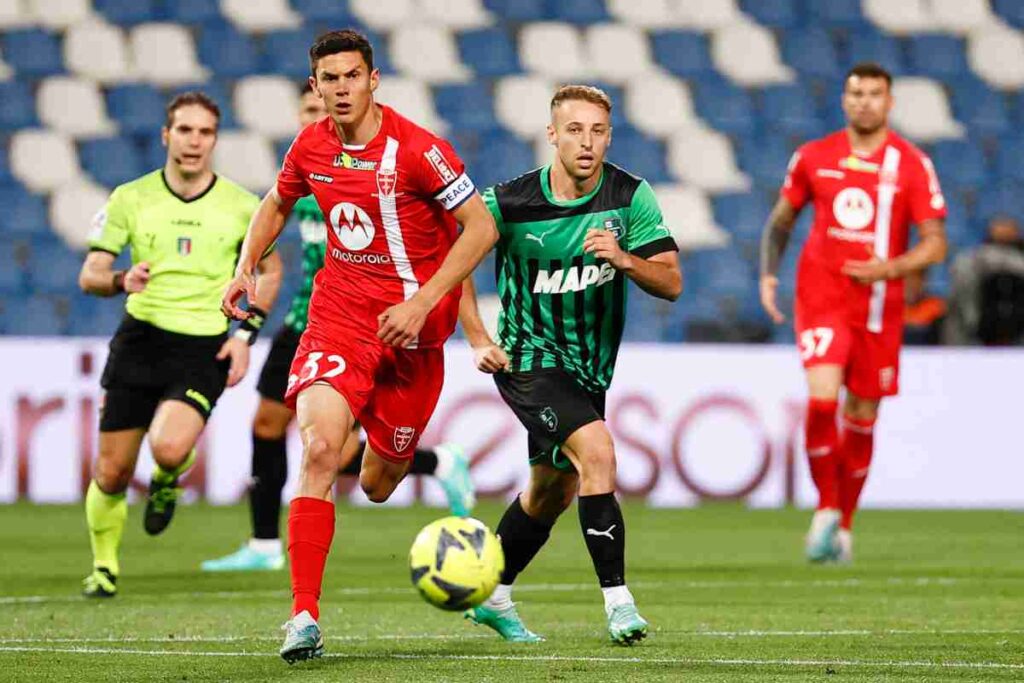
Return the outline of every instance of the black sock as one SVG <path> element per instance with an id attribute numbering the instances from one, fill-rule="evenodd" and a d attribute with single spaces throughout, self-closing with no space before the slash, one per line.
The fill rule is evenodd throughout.
<path id="1" fill-rule="evenodd" d="M 278 539 L 282 491 L 287 478 L 287 452 L 286 439 L 274 440 L 261 439 L 253 434 L 252 439 L 252 486 L 250 490 L 250 504 L 252 519 L 253 537 L 257 539 Z"/>
<path id="2" fill-rule="evenodd" d="M 416 475 L 433 475 L 436 471 L 438 463 L 438 458 L 434 449 L 427 449 L 417 448 L 414 452 L 413 459 L 409 470 L 409 474 Z"/>
<path id="3" fill-rule="evenodd" d="M 624 522 L 620 507 L 613 493 L 578 497 L 579 518 L 585 541 L 602 588 L 625 585 L 624 564 L 625 536 Z"/>
<path id="4" fill-rule="evenodd" d="M 530 517 L 523 509 L 518 497 L 508 507 L 499 523 L 496 533 L 500 537 L 505 558 L 505 567 L 500 579 L 502 584 L 511 585 L 517 577 L 526 567 L 549 538 L 552 526 Z"/>
<path id="5" fill-rule="evenodd" d="M 341 470 L 340 475 L 346 475 L 357 476 L 360 474 L 363 455 L 366 446 L 366 442 L 360 439 L 358 450 L 356 454 L 346 466 Z"/>

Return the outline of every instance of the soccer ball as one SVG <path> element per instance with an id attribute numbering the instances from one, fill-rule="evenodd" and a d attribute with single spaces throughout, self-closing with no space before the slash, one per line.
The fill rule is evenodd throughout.
<path id="1" fill-rule="evenodd" d="M 436 520 L 422 529 L 416 537 L 410 551 L 410 567 L 412 583 L 426 601 L 444 610 L 458 611 L 477 606 L 487 599 L 496 587 L 504 567 L 504 557 L 499 540 L 487 526 L 476 519 L 451 516 Z"/>

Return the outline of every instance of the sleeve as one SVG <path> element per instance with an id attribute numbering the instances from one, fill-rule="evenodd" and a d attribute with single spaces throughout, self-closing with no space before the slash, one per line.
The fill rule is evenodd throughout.
<path id="1" fill-rule="evenodd" d="M 639 185 L 633 195 L 630 206 L 630 215 L 626 238 L 627 251 L 636 256 L 646 259 L 661 253 L 679 250 L 670 230 L 664 225 L 664 219 L 651 186 L 645 179 Z"/>
<path id="2" fill-rule="evenodd" d="M 132 220 L 132 213 L 127 193 L 122 186 L 113 191 L 104 207 L 93 217 L 92 228 L 88 241 L 89 251 L 104 251 L 118 256 L 130 240 Z"/>
<path id="3" fill-rule="evenodd" d="M 499 234 L 505 235 L 505 226 L 496 193 L 496 186 L 491 186 L 486 189 L 482 195 L 486 206 L 494 218 Z"/>
<path id="4" fill-rule="evenodd" d="M 946 204 L 933 163 L 928 156 L 920 152 L 917 158 L 919 163 L 915 164 L 909 188 L 910 215 L 912 224 L 919 225 L 926 220 L 935 219 L 941 219 L 946 217 Z"/>
<path id="5" fill-rule="evenodd" d="M 786 199 L 794 209 L 799 210 L 803 208 L 811 196 L 811 186 L 808 172 L 806 156 L 806 145 L 796 151 L 791 158 L 787 170 L 787 174 L 780 192 L 780 196 Z"/>
<path id="6" fill-rule="evenodd" d="M 417 186 L 422 194 L 432 197 L 448 211 L 454 211 L 476 193 L 476 187 L 465 171 L 464 163 L 449 143 L 441 138 L 432 138 L 422 153 L 417 153 L 414 163 Z"/>
<path id="7" fill-rule="evenodd" d="M 300 142 L 302 135 L 301 133 L 293 142 L 285 156 L 282 166 L 278 174 L 276 186 L 278 194 L 284 202 L 292 202 L 311 193 L 308 182 L 301 168 L 300 157 Z"/>

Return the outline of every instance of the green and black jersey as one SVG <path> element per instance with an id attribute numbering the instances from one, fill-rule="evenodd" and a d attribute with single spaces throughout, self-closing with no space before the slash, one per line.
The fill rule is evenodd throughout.
<path id="1" fill-rule="evenodd" d="M 285 325 L 297 334 L 301 334 L 307 326 L 309 301 L 312 293 L 315 276 L 324 264 L 326 247 L 326 228 L 323 215 L 315 199 L 311 195 L 296 200 L 292 214 L 298 219 L 302 242 L 302 283 L 292 300 L 285 318 Z"/>
<path id="2" fill-rule="evenodd" d="M 556 367 L 566 369 L 587 391 L 602 392 L 610 383 L 625 322 L 627 278 L 609 264 L 583 252 L 584 237 L 591 228 L 612 230 L 624 250 L 645 259 L 664 252 L 678 250 L 648 182 L 606 162 L 598 185 L 590 194 L 568 202 L 555 199 L 550 188 L 550 165 L 488 189 L 483 197 L 495 218 L 500 235 L 497 247 L 497 284 L 502 307 L 499 323 L 500 343 L 509 355 L 513 372 Z"/>

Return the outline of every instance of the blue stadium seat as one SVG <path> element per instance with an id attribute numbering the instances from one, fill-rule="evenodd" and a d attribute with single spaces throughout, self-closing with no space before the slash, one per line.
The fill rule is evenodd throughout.
<path id="1" fill-rule="evenodd" d="M 714 198 L 713 203 L 714 213 L 716 222 L 728 231 L 737 241 L 750 243 L 757 242 L 760 238 L 762 229 L 772 208 L 761 192 L 723 194 Z"/>
<path id="2" fill-rule="evenodd" d="M 1003 181 L 987 186 L 980 193 L 975 208 L 975 218 L 980 221 L 986 223 L 995 216 L 1003 214 L 1011 216 L 1024 224 L 1024 185 L 1019 183 Z"/>
<path id="3" fill-rule="evenodd" d="M 761 93 L 761 122 L 765 131 L 775 131 L 805 139 L 818 137 L 824 133 L 825 127 L 815 102 L 807 88 L 798 85 L 767 86 Z"/>
<path id="4" fill-rule="evenodd" d="M 292 140 L 286 139 L 282 139 L 274 142 L 273 144 L 275 152 L 275 158 L 283 161 L 286 154 L 292 143 Z"/>
<path id="5" fill-rule="evenodd" d="M 521 72 L 517 48 L 509 34 L 504 28 L 494 27 L 461 33 L 457 38 L 461 60 L 481 76 L 497 77 Z"/>
<path id="6" fill-rule="evenodd" d="M 493 98 L 485 82 L 476 81 L 466 84 L 461 84 L 438 86 L 434 91 L 435 106 L 438 114 L 455 128 L 466 128 L 476 130 L 490 130 L 498 126 L 494 113 Z"/>
<path id="7" fill-rule="evenodd" d="M 7 145 L 0 145 L 0 186 L 11 184 L 16 184 L 16 181 L 12 175 L 9 162 L 9 151 Z"/>
<path id="8" fill-rule="evenodd" d="M 196 25 L 208 23 L 217 23 L 225 19 L 219 10 L 219 3 L 202 0 L 166 0 L 163 6 L 163 13 L 168 21 Z"/>
<path id="9" fill-rule="evenodd" d="M 946 228 L 947 238 L 950 244 L 956 250 L 974 246 L 981 243 L 984 237 L 984 230 L 976 229 L 971 220 L 965 206 L 962 202 L 951 202 L 947 207 Z"/>
<path id="10" fill-rule="evenodd" d="M 757 185 L 761 186 L 771 191 L 776 191 L 784 179 L 789 161 L 797 145 L 777 135 L 762 138 L 748 137 L 739 139 L 738 152 L 738 159 L 741 169 L 748 173 Z"/>
<path id="11" fill-rule="evenodd" d="M 201 28 L 198 44 L 198 55 L 201 62 L 212 70 L 220 77 L 238 78 L 258 73 L 260 65 L 255 44 L 251 37 L 240 32 L 229 24 L 207 24 Z"/>
<path id="12" fill-rule="evenodd" d="M 603 0 L 547 0 L 546 14 L 548 18 L 555 20 L 578 24 L 587 24 L 607 21 L 609 17 Z"/>
<path id="13" fill-rule="evenodd" d="M 645 179 L 654 184 L 671 181 L 671 177 L 667 170 L 664 144 L 659 140 L 623 126 L 614 131 L 611 146 L 608 151 L 609 160 L 629 172 Z"/>
<path id="14" fill-rule="evenodd" d="M 830 0 L 822 2 L 812 0 L 806 3 L 807 23 L 814 25 L 820 25 L 826 28 L 849 29 L 857 29 L 867 26 L 868 22 L 862 13 L 861 0 Z"/>
<path id="15" fill-rule="evenodd" d="M 141 155 L 137 147 L 127 138 L 122 136 L 111 138 L 101 138 L 84 141 L 79 144 L 79 158 L 83 169 L 100 184 L 109 187 L 114 187 L 142 175 L 146 169 Z"/>
<path id="16" fill-rule="evenodd" d="M 64 73 L 63 54 L 61 44 L 57 34 L 39 29 L 5 31 L 2 35 L 2 52 L 4 59 L 19 75 L 36 78 Z"/>
<path id="17" fill-rule="evenodd" d="M 152 86 L 140 84 L 112 86 L 107 92 L 107 107 L 109 114 L 118 122 L 120 132 L 133 135 L 157 134 L 164 123 L 166 98 Z"/>
<path id="18" fill-rule="evenodd" d="M 17 234 L 27 235 L 49 232 L 47 209 L 45 200 L 41 196 L 32 194 L 18 186 L 12 185 L 0 187 L 0 206 L 4 207 L 0 215 L 0 231 Z"/>
<path id="19" fill-rule="evenodd" d="M 545 0 L 484 0 L 484 4 L 487 9 L 500 17 L 513 22 L 527 22 L 543 20 L 548 18 Z"/>
<path id="20" fill-rule="evenodd" d="M 31 284 L 34 291 L 49 293 L 66 293 L 78 290 L 78 275 L 85 257 L 85 253 L 78 253 L 66 247 L 58 240 L 54 240 L 51 247 L 46 249 L 34 249 L 29 268 Z"/>
<path id="21" fill-rule="evenodd" d="M 1015 137 L 1003 140 L 996 146 L 995 167 L 995 176 L 1001 179 L 1024 183 L 1024 137 Z"/>
<path id="22" fill-rule="evenodd" d="M 1007 98 L 1002 92 L 995 90 L 979 79 L 972 77 L 960 79 L 951 84 L 950 91 L 954 117 L 966 125 L 970 136 L 975 137 L 999 137 L 1011 132 L 1011 127 Z"/>
<path id="23" fill-rule="evenodd" d="M 942 80 L 957 78 L 970 72 L 966 59 L 962 40 L 946 35 L 923 35 L 910 38 L 908 42 L 909 65 L 915 74 Z"/>
<path id="24" fill-rule="evenodd" d="M 1016 28 L 1020 29 L 1024 29 L 1024 3 L 1019 2 L 1019 0 L 992 0 L 993 9 L 997 15 Z"/>
<path id="25" fill-rule="evenodd" d="M 336 27 L 344 26 L 350 24 L 354 18 L 349 8 L 347 0 L 291 0 L 292 8 L 308 20 L 329 22 Z"/>
<path id="26" fill-rule="evenodd" d="M 498 133 L 485 138 L 478 153 L 476 166 L 470 169 L 475 183 L 481 188 L 519 176 L 537 166 L 533 149 L 531 145 L 508 133 Z"/>
<path id="27" fill-rule="evenodd" d="M 799 24 L 803 8 L 797 7 L 797 0 L 741 0 L 741 11 L 751 16 L 760 24 L 773 28 L 789 29 Z"/>
<path id="28" fill-rule="evenodd" d="M 877 62 L 887 69 L 893 76 L 901 76 L 907 73 L 906 65 L 902 47 L 899 41 L 891 35 L 884 34 L 873 28 L 864 28 L 851 34 L 847 42 L 847 58 L 845 64 L 847 69 L 860 62 L 872 61 Z M 830 3 L 820 3 L 826 5 Z"/>
<path id="29" fill-rule="evenodd" d="M 6 238 L 0 241 L 0 264 L 4 264 L 0 269 L 0 292 L 9 295 L 23 293 L 27 282 L 27 273 L 24 262 L 27 255 L 24 243 Z"/>
<path id="30" fill-rule="evenodd" d="M 710 55 L 707 39 L 703 34 L 684 31 L 659 31 L 651 34 L 652 51 L 654 60 L 668 71 L 680 77 L 690 78 L 712 73 L 714 69 Z"/>
<path id="31" fill-rule="evenodd" d="M 754 131 L 755 119 L 752 102 L 748 92 L 721 79 L 713 78 L 699 81 L 695 90 L 698 115 L 719 131 L 734 135 L 749 135 Z"/>
<path id="32" fill-rule="evenodd" d="M 8 300 L 6 314 L 2 316 L 5 320 L 4 327 L 5 334 L 23 336 L 53 336 L 63 334 L 67 328 L 67 320 L 59 314 L 52 297 L 41 295 L 34 295 L 30 297 Z"/>
<path id="33" fill-rule="evenodd" d="M 978 146 L 968 141 L 944 141 L 935 144 L 931 151 L 931 157 L 942 184 L 946 190 L 957 192 L 965 189 L 974 191 L 988 180 L 989 175 L 984 154 Z"/>
<path id="34" fill-rule="evenodd" d="M 262 48 L 262 58 L 263 72 L 277 74 L 297 80 L 303 80 L 310 75 L 310 67 L 308 52 L 313 38 L 306 30 L 287 30 L 267 33 L 264 37 Z"/>
<path id="35" fill-rule="evenodd" d="M 628 304 L 623 335 L 624 340 L 630 342 L 658 342 L 662 340 L 667 321 L 667 317 L 663 311 L 664 303 L 648 295 L 631 283 L 628 288 L 627 297 Z"/>
<path id="36" fill-rule="evenodd" d="M 150 21 L 154 21 L 164 18 L 153 0 L 93 0 L 94 8 L 101 13 L 112 23 L 122 25 L 132 25 Z"/>
<path id="37" fill-rule="evenodd" d="M 490 294 L 497 293 L 496 274 L 496 263 L 495 254 L 492 250 L 481 262 L 474 271 L 473 276 L 473 282 L 478 292 L 482 294 Z"/>
<path id="38" fill-rule="evenodd" d="M 0 129 L 7 131 L 12 131 L 16 129 L 37 126 L 38 122 L 36 114 L 35 103 L 31 87 L 28 82 L 16 80 L 0 83 Z"/>
<path id="39" fill-rule="evenodd" d="M 801 75 L 819 78 L 831 79 L 841 77 L 841 70 L 836 45 L 828 32 L 820 28 L 804 28 L 795 30 L 787 31 L 781 42 L 783 59 Z"/>

